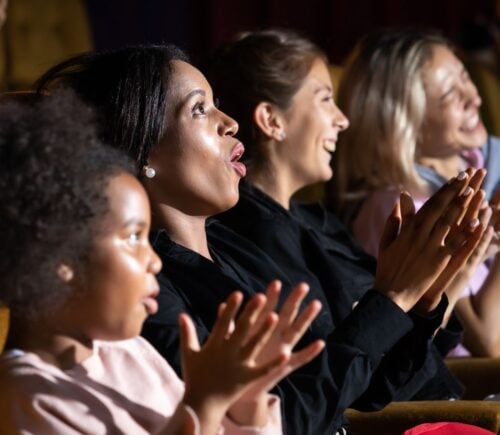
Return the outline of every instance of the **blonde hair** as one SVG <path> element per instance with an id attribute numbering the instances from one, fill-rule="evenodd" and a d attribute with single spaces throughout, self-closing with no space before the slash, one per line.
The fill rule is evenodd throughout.
<path id="1" fill-rule="evenodd" d="M 330 204 L 344 219 L 349 220 L 349 215 L 371 191 L 393 186 L 419 192 L 424 190 L 425 182 L 418 176 L 415 165 L 417 140 L 421 130 L 425 113 L 426 99 L 422 73 L 423 67 L 431 58 L 433 45 L 448 43 L 439 36 L 414 32 L 400 33 L 383 33 L 370 36 L 361 41 L 350 56 L 339 86 L 338 105 L 350 121 L 350 128 L 340 136 L 334 163 L 335 176 L 332 185 L 328 190 Z"/>

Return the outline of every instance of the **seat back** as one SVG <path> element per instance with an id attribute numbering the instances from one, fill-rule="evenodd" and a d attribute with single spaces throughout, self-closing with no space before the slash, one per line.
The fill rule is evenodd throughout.
<path id="1" fill-rule="evenodd" d="M 0 90 L 11 90 L 28 89 L 37 78 L 50 67 L 73 54 L 92 49 L 90 29 L 87 13 L 82 0 L 16 0 L 9 2 L 7 19 L 0 33 L 0 77 L 2 77 Z"/>
<path id="2" fill-rule="evenodd" d="M 0 306 L 0 353 L 2 352 L 5 345 L 6 340 L 8 332 L 9 324 L 9 312 L 8 308 L 4 306 Z"/>

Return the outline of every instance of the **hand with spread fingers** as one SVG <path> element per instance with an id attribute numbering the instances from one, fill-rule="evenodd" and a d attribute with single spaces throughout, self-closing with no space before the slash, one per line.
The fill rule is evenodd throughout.
<path id="1" fill-rule="evenodd" d="M 281 379 L 285 377 L 294 370 L 310 361 L 323 349 L 325 343 L 321 340 L 317 340 L 297 352 L 291 352 L 321 310 L 321 303 L 315 299 L 300 311 L 300 307 L 309 290 L 309 285 L 300 282 L 292 291 L 283 304 L 279 312 L 279 319 L 273 332 L 256 359 L 259 364 L 266 364 L 281 354 L 290 355 L 290 359 L 271 374 L 259 380 L 245 396 L 250 397 L 267 391 L 275 385 L 277 376 Z M 262 322 L 267 315 L 272 314 L 276 308 L 281 288 L 281 282 L 276 280 L 269 284 L 266 292 L 267 302 L 263 310 L 264 315 L 260 317 Z"/>
<path id="2" fill-rule="evenodd" d="M 484 227 L 476 217 L 481 204 L 476 194 L 485 174 L 484 170 L 476 171 L 469 169 L 450 181 L 428 200 L 416 214 L 412 200 L 408 193 L 402 193 L 400 201 L 395 207 L 388 219 L 382 236 L 375 283 L 375 288 L 384 294 L 406 311 L 415 307 L 424 312 L 429 312 L 438 305 L 446 286 L 465 263 L 480 241 L 484 231 Z"/>
<path id="3" fill-rule="evenodd" d="M 270 284 L 269 299 L 276 298 L 269 303 L 267 296 L 262 294 L 255 295 L 245 306 L 235 321 L 235 316 L 242 303 L 242 294 L 238 292 L 233 293 L 222 306 L 212 332 L 204 345 L 200 347 L 193 324 L 189 316 L 182 314 L 179 319 L 181 330 L 183 376 L 186 384 L 185 403 L 193 408 L 199 417 L 201 422 L 213 420 L 213 413 L 218 413 L 222 416 L 227 412 L 230 417 L 239 424 L 261 426 L 266 424 L 269 399 L 267 391 L 289 373 L 308 362 L 318 354 L 324 346 L 323 342 L 318 341 L 295 353 L 291 351 L 319 312 L 320 304 L 314 301 L 298 315 L 299 306 L 307 291 L 293 292 L 286 302 L 281 312 L 277 314 L 268 308 L 275 305 L 279 291 L 280 283 Z"/>

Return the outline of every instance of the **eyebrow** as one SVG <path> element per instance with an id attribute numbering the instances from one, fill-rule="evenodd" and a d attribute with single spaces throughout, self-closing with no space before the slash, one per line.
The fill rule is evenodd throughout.
<path id="1" fill-rule="evenodd" d="M 446 98 L 446 97 L 457 87 L 453 84 L 447 91 L 440 96 L 440 100 L 442 100 Z M 460 76 L 463 76 L 464 74 L 468 74 L 468 72 L 464 65 L 462 67 L 459 73 Z M 448 80 L 451 75 L 452 74 L 448 74 L 445 79 L 445 81 Z"/>
<path id="2" fill-rule="evenodd" d="M 333 88 L 327 85 L 320 85 L 314 92 L 315 95 L 324 90 L 326 90 L 333 93 Z"/>
<path id="3" fill-rule="evenodd" d="M 202 89 L 195 89 L 193 90 L 187 94 L 188 95 L 184 98 L 183 103 L 184 104 L 192 98 L 193 96 L 198 95 L 206 96 L 206 92 Z"/>
<path id="4" fill-rule="evenodd" d="M 123 228 L 126 228 L 132 226 L 137 226 L 142 227 L 146 226 L 146 221 L 136 218 L 132 218 L 127 220 L 123 223 Z"/>

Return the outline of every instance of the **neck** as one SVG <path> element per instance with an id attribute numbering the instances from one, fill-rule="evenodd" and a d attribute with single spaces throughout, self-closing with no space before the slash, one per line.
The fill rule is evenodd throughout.
<path id="1" fill-rule="evenodd" d="M 191 216 L 165 204 L 158 204 L 152 203 L 153 228 L 157 229 L 162 228 L 166 230 L 173 241 L 195 252 L 212 261 L 208 246 L 206 231 L 206 216 Z"/>
<path id="2" fill-rule="evenodd" d="M 456 154 L 450 156 L 444 157 L 433 157 L 423 156 L 418 159 L 419 164 L 430 168 L 446 179 L 449 179 L 456 176 L 460 171 L 464 170 L 464 162 L 461 156 Z"/>
<path id="3" fill-rule="evenodd" d="M 277 202 L 287 210 L 290 208 L 290 201 L 294 193 L 304 186 L 295 183 L 288 167 L 281 166 L 277 164 L 271 159 L 261 159 L 267 162 L 265 165 L 250 165 L 247 178 L 250 183 L 261 190 Z"/>
<path id="4" fill-rule="evenodd" d="M 14 315 L 11 320 L 9 335 L 6 348 L 11 349 L 15 348 L 34 353 L 38 355 L 42 360 L 63 370 L 70 369 L 92 355 L 93 349 L 93 341 L 82 336 L 78 333 L 72 333 L 64 332 L 61 325 L 54 327 L 53 325 L 60 322 L 54 322 L 47 319 L 27 322 L 23 320 L 17 319 Z M 52 319 L 57 318 L 54 315 Z"/>

